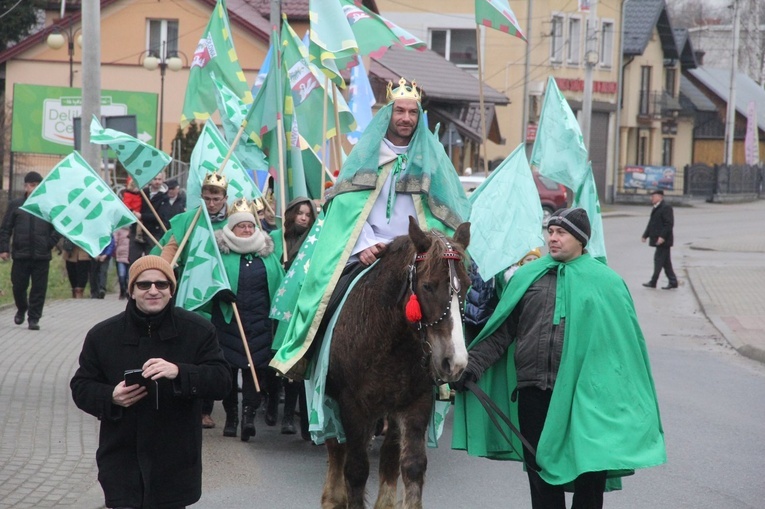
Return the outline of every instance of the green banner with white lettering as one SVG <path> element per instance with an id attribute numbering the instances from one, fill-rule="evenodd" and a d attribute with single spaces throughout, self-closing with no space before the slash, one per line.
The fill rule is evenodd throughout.
<path id="1" fill-rule="evenodd" d="M 81 89 L 75 88 L 20 84 L 14 84 L 11 150 L 15 152 L 62 155 L 70 155 L 74 148 L 73 119 L 81 116 L 82 108 L 81 104 L 82 94 Z M 101 95 L 101 115 L 105 117 L 114 116 L 135 115 L 137 122 L 137 139 L 156 147 L 158 95 L 154 93 L 102 90 Z M 90 126 L 90 119 L 86 119 L 85 125 Z"/>

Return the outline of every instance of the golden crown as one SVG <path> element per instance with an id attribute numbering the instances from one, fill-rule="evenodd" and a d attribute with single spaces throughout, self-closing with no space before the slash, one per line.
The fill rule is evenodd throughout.
<path id="1" fill-rule="evenodd" d="M 202 187 L 208 186 L 220 188 L 224 190 L 224 193 L 227 189 L 227 182 L 226 178 L 222 174 L 214 173 L 208 173 L 203 180 Z"/>
<path id="2" fill-rule="evenodd" d="M 252 206 L 251 204 L 253 214 L 257 215 L 257 213 L 265 209 L 265 205 L 262 198 L 257 198 L 252 201 Z"/>
<path id="3" fill-rule="evenodd" d="M 421 98 L 421 89 L 417 88 L 416 80 L 411 81 L 411 85 L 407 85 L 406 79 L 402 77 L 399 81 L 399 85 L 394 91 L 393 84 L 390 80 L 387 86 L 387 99 L 389 103 L 397 99 L 413 99 L 420 102 Z"/>
<path id="4" fill-rule="evenodd" d="M 246 198 L 240 198 L 231 205 L 228 210 L 228 217 L 236 213 L 252 213 L 251 204 L 247 202 Z"/>

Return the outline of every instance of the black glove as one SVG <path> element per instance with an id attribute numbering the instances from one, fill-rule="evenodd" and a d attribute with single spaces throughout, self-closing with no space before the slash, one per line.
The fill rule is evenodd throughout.
<path id="1" fill-rule="evenodd" d="M 450 387 L 458 392 L 465 392 L 467 389 L 464 384 L 468 381 L 477 382 L 477 376 L 466 368 L 458 380 L 454 382 L 450 382 Z"/>
<path id="2" fill-rule="evenodd" d="M 225 289 L 218 292 L 215 296 L 221 301 L 227 303 L 235 303 L 237 300 L 236 294 L 234 294 L 230 289 Z"/>

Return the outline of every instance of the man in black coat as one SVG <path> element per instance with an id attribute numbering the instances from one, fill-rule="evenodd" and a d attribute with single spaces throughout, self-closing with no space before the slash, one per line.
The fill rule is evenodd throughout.
<path id="1" fill-rule="evenodd" d="M 40 330 L 39 321 L 42 314 L 47 288 L 51 251 L 61 237 L 51 224 L 20 209 L 27 198 L 43 179 L 39 173 L 33 171 L 26 174 L 24 178 L 25 196 L 10 202 L 0 230 L 0 260 L 5 261 L 12 257 L 11 279 L 14 299 L 17 311 L 13 321 L 18 325 L 23 323 L 28 310 L 28 329 L 33 330 Z M 26 296 L 31 279 L 31 289 L 28 296 Z"/>
<path id="2" fill-rule="evenodd" d="M 164 182 L 165 178 L 164 172 L 160 172 L 150 181 L 149 185 L 143 189 L 141 210 L 139 219 L 147 230 L 158 240 L 164 235 L 165 231 L 163 227 L 159 211 L 160 204 L 166 196 L 168 189 Z M 140 228 L 135 224 L 131 226 L 131 238 L 129 248 L 129 261 L 131 264 L 141 257 L 148 254 L 155 245 L 151 239 L 138 234 Z"/>
<path id="3" fill-rule="evenodd" d="M 101 420 L 99 445 L 96 455 L 98 478 L 104 492 L 106 506 L 111 508 L 178 509 L 197 502 L 201 498 L 202 451 L 201 399 L 223 399 L 230 391 L 232 382 L 229 367 L 218 344 L 214 327 L 207 320 L 173 305 L 172 296 L 177 281 L 170 265 L 159 257 L 149 255 L 139 259 L 130 268 L 128 288 L 130 297 L 125 311 L 93 327 L 87 334 L 79 360 L 79 367 L 70 383 L 74 402 L 78 407 Z M 137 381 L 126 384 L 127 370 L 139 370 Z"/>
<path id="4" fill-rule="evenodd" d="M 642 242 L 648 240 L 650 246 L 655 247 L 654 262 L 654 270 L 651 280 L 642 286 L 656 288 L 658 279 L 663 269 L 668 279 L 668 285 L 661 289 L 674 289 L 678 287 L 678 281 L 672 266 L 670 250 L 673 243 L 673 233 L 674 219 L 672 206 L 664 201 L 664 194 L 662 190 L 656 190 L 651 193 L 651 199 L 653 207 L 647 227 L 642 236 Z"/>

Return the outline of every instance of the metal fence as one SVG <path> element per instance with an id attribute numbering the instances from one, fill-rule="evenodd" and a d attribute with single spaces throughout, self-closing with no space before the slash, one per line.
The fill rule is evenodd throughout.
<path id="1" fill-rule="evenodd" d="M 762 198 L 763 188 L 763 181 L 765 177 L 765 166 L 739 165 L 718 165 L 710 166 L 702 164 L 686 165 L 684 175 L 684 194 L 693 197 L 703 197 L 710 201 L 723 200 L 727 198 L 744 195 L 748 195 L 758 198 Z"/>

